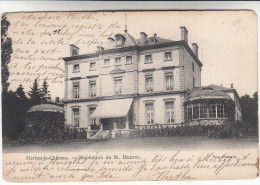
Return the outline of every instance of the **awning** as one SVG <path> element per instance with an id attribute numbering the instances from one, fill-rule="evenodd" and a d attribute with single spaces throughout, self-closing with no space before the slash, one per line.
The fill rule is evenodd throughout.
<path id="1" fill-rule="evenodd" d="M 126 99 L 108 100 L 100 101 L 96 109 L 91 115 L 90 117 L 93 118 L 106 118 L 119 117 L 123 117 L 127 116 L 133 100 L 133 98 L 128 98 L 130 99 Z"/>

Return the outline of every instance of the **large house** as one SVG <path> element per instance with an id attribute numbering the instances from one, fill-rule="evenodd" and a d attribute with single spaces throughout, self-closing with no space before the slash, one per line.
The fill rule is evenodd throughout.
<path id="1" fill-rule="evenodd" d="M 219 106 L 215 106 L 216 117 L 209 114 L 213 107 L 206 107 L 206 112 L 203 117 L 195 117 L 196 106 L 200 104 L 199 97 L 195 102 L 196 96 L 200 94 L 194 90 L 201 88 L 201 76 L 202 64 L 198 57 L 198 45 L 192 42 L 192 49 L 188 44 L 188 30 L 184 27 L 180 27 L 181 35 L 181 39 L 177 41 L 162 38 L 156 34 L 150 37 L 145 33 L 141 31 L 139 40 L 134 38 L 125 30 L 123 34 L 116 34 L 114 38 L 108 38 L 108 46 L 98 46 L 97 51 L 89 54 L 79 54 L 79 48 L 74 45 L 70 45 L 70 57 L 62 58 L 65 62 L 65 93 L 64 106 L 66 123 L 78 128 L 91 130 L 97 127 L 103 130 L 114 130 L 121 129 L 128 130 L 133 128 L 156 124 L 167 125 L 176 125 L 200 119 L 226 120 L 228 116 L 218 117 Z M 239 103 L 234 101 L 239 98 L 235 90 L 233 89 L 229 91 L 233 93 L 234 109 L 239 111 Z M 207 91 L 222 91 L 223 90 L 211 88 Z M 227 96 L 229 100 L 232 99 L 229 94 L 223 91 Z M 210 96 L 204 99 L 215 98 Z M 203 105 L 208 102 L 203 100 Z M 199 107 L 198 112 L 202 109 Z"/>

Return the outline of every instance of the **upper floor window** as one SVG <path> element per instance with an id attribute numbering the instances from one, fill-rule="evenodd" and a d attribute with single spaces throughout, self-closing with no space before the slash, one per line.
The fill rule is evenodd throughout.
<path id="1" fill-rule="evenodd" d="M 152 103 L 147 103 L 145 104 L 146 110 L 146 120 L 147 124 L 154 124 L 154 104 Z"/>
<path id="2" fill-rule="evenodd" d="M 75 98 L 79 98 L 80 97 L 79 94 L 79 82 L 75 82 L 77 83 L 73 83 L 73 97 Z"/>
<path id="3" fill-rule="evenodd" d="M 126 64 L 131 64 L 132 62 L 132 56 L 126 56 Z"/>
<path id="4" fill-rule="evenodd" d="M 170 52 L 166 52 L 164 56 L 165 61 L 173 60 L 172 59 L 172 53 Z"/>
<path id="5" fill-rule="evenodd" d="M 170 102 L 165 102 L 166 112 L 166 122 L 167 124 L 174 123 L 174 102 L 172 101 L 168 101 Z"/>
<path id="6" fill-rule="evenodd" d="M 167 90 L 173 90 L 173 76 L 171 71 L 170 73 L 166 73 L 165 75 L 166 89 Z"/>
<path id="7" fill-rule="evenodd" d="M 152 55 L 145 55 L 145 63 L 152 63 Z"/>
<path id="8" fill-rule="evenodd" d="M 104 66 L 110 66 L 110 59 L 104 59 Z"/>
<path id="9" fill-rule="evenodd" d="M 96 97 L 96 81 L 90 81 L 89 86 L 90 84 L 90 97 Z"/>
<path id="10" fill-rule="evenodd" d="M 115 65 L 121 65 L 121 57 L 116 57 L 115 60 Z"/>
<path id="11" fill-rule="evenodd" d="M 193 63 L 192 61 L 192 70 L 195 71 L 194 61 Z"/>
<path id="12" fill-rule="evenodd" d="M 79 64 L 74 64 L 73 67 L 73 72 L 79 72 L 80 71 Z"/>
<path id="13" fill-rule="evenodd" d="M 90 62 L 90 70 L 96 70 L 96 62 Z"/>
<path id="14" fill-rule="evenodd" d="M 115 78 L 115 94 L 122 94 L 122 79 L 120 78 Z"/>
<path id="15" fill-rule="evenodd" d="M 73 108 L 73 126 L 75 127 L 79 127 L 79 116 L 80 116 L 79 112 L 79 108 L 75 108 L 74 110 Z"/>
<path id="16" fill-rule="evenodd" d="M 195 78 L 193 76 L 193 89 L 195 86 Z"/>
<path id="17" fill-rule="evenodd" d="M 153 92 L 153 76 L 151 75 L 146 75 L 145 78 L 145 86 L 146 92 Z"/>

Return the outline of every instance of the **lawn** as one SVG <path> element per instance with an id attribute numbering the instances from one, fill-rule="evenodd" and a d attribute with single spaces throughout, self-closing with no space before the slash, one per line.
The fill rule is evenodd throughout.
<path id="1" fill-rule="evenodd" d="M 258 138 L 256 137 L 239 138 L 239 139 L 234 138 L 224 139 L 210 139 L 206 137 L 195 136 L 185 137 L 179 137 L 176 136 L 172 137 L 150 137 L 146 138 L 124 139 L 118 139 L 95 141 L 87 141 L 73 142 L 44 144 L 17 145 L 8 146 L 8 145 L 3 148 L 3 153 L 15 153 L 17 152 L 22 153 L 27 152 L 25 153 L 37 152 L 35 153 L 50 152 L 62 152 L 99 151 L 118 150 L 122 151 L 145 150 L 149 150 L 153 151 L 158 150 L 162 151 L 163 150 L 198 150 L 221 149 L 241 149 L 254 148 L 258 146 Z"/>

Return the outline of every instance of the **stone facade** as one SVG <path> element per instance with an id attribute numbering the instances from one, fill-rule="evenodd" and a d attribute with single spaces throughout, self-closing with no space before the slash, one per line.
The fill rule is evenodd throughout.
<path id="1" fill-rule="evenodd" d="M 117 100 L 129 98 L 133 99 L 130 112 L 133 113 L 130 125 L 164 124 L 168 123 L 174 125 L 184 123 L 184 109 L 185 93 L 190 89 L 201 86 L 201 70 L 202 64 L 198 58 L 196 47 L 192 50 L 187 43 L 188 33 L 185 27 L 181 27 L 182 37 L 179 41 L 174 41 L 161 38 L 156 35 L 149 37 L 142 31 L 140 39 L 135 39 L 125 31 L 123 35 L 117 34 L 114 39 L 109 37 L 108 46 L 99 46 L 97 52 L 84 55 L 78 55 L 79 48 L 71 44 L 71 56 L 63 58 L 65 62 L 65 98 L 64 102 L 66 123 L 73 126 L 76 118 L 79 123 L 76 127 L 89 129 L 93 121 L 90 116 L 94 108 L 98 107 L 100 101 L 113 100 Z M 102 118 L 96 118 L 95 122 L 100 126 Z M 120 92 L 116 92 L 118 87 Z M 126 114 L 126 119 L 130 119 Z"/>

